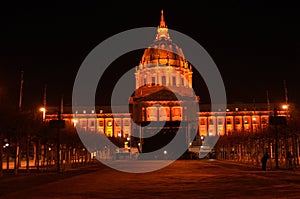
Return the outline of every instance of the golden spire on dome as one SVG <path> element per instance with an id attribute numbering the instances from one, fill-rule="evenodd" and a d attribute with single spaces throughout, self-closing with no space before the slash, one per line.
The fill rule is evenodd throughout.
<path id="1" fill-rule="evenodd" d="M 157 33 L 158 31 L 158 33 L 156 37 L 156 40 L 161 40 L 163 38 L 167 40 L 170 40 L 170 36 L 169 35 L 167 26 L 164 20 L 164 14 L 162 9 L 161 12 L 161 16 L 160 25 L 158 27 Z"/>
<path id="2" fill-rule="evenodd" d="M 164 18 L 163 10 L 161 10 L 161 17 L 160 26 L 158 27 L 162 28 L 166 28 L 167 27 L 165 23 Z"/>

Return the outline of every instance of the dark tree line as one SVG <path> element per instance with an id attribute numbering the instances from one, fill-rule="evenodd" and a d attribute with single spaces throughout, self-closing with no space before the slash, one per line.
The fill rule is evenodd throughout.
<path id="1" fill-rule="evenodd" d="M 275 158 L 276 158 L 275 152 L 278 156 L 277 164 L 281 167 L 287 167 L 287 153 L 290 152 L 293 154 L 293 165 L 298 166 L 300 162 L 299 158 L 300 140 L 300 118 L 298 112 L 294 112 L 294 114 L 288 117 L 286 125 L 276 125 L 278 126 L 270 125 L 265 129 L 255 132 L 236 132 L 234 131 L 221 136 L 215 146 L 217 157 L 219 159 L 226 160 L 230 160 L 248 163 L 255 165 L 259 165 L 261 164 L 260 160 L 264 153 L 267 152 L 271 154 L 271 158 L 269 162 L 269 167 L 275 167 L 276 162 Z M 278 149 L 276 152 L 276 143 L 277 142 Z"/>
<path id="2" fill-rule="evenodd" d="M 56 162 L 57 156 L 57 134 L 56 129 L 51 128 L 48 122 L 43 122 L 41 112 L 37 109 L 20 110 L 8 104 L 1 103 L 0 108 L 0 175 L 3 175 L 3 166 L 8 171 L 13 170 L 15 174 L 18 174 L 21 165 L 21 161 L 26 163 L 26 171 L 29 172 L 31 168 L 30 162 L 34 161 L 34 168 L 38 170 L 43 169 L 51 169 L 58 163 Z M 80 162 L 83 163 L 90 161 L 90 155 L 83 145 L 74 127 L 66 124 L 66 127 L 59 132 L 60 146 L 60 157 L 62 169 L 65 169 Z"/>

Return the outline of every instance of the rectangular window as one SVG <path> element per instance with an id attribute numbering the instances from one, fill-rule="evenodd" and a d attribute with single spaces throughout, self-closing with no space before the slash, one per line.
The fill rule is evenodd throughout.
<path id="1" fill-rule="evenodd" d="M 254 117 L 252 119 L 252 124 L 257 124 L 258 122 L 257 123 L 258 118 Z"/>
<path id="2" fill-rule="evenodd" d="M 110 119 L 107 123 L 107 126 L 110 127 L 112 126 L 112 121 Z"/>
<path id="3" fill-rule="evenodd" d="M 172 120 L 175 121 L 181 121 L 182 119 L 182 107 L 177 106 L 179 107 L 174 106 L 173 108 L 172 106 Z"/>
<path id="4" fill-rule="evenodd" d="M 165 87 L 166 83 L 166 76 L 162 76 L 162 85 L 164 85 Z"/>
<path id="5" fill-rule="evenodd" d="M 235 124 L 238 125 L 240 124 L 240 119 L 238 118 L 235 119 Z"/>
<path id="6" fill-rule="evenodd" d="M 183 87 L 184 85 L 184 79 L 185 78 L 181 77 L 181 83 Z"/>
<path id="7" fill-rule="evenodd" d="M 227 118 L 229 119 L 226 119 L 226 124 L 229 124 L 230 126 L 231 122 L 231 119 Z"/>
<path id="8" fill-rule="evenodd" d="M 115 120 L 117 126 L 121 126 L 121 121 L 122 120 L 119 119 Z"/>
<path id="9" fill-rule="evenodd" d="M 151 82 L 152 80 L 152 85 L 155 85 L 155 77 L 152 77 Z"/>
<path id="10" fill-rule="evenodd" d="M 206 122 L 204 118 L 201 118 L 200 121 L 200 125 L 206 125 Z"/>
<path id="11" fill-rule="evenodd" d="M 104 126 L 104 121 L 102 120 L 99 121 L 99 126 Z"/>
<path id="12" fill-rule="evenodd" d="M 125 119 L 127 120 L 123 120 L 123 125 L 125 126 L 129 126 L 129 120 Z"/>
<path id="13" fill-rule="evenodd" d="M 176 77 L 173 76 L 172 79 L 172 85 L 175 86 L 176 86 Z"/>
<path id="14" fill-rule="evenodd" d="M 145 77 L 144 79 L 144 85 L 148 84 L 147 83 L 147 79 Z"/>
<path id="15" fill-rule="evenodd" d="M 218 119 L 218 125 L 223 125 L 223 119 L 219 118 Z"/>

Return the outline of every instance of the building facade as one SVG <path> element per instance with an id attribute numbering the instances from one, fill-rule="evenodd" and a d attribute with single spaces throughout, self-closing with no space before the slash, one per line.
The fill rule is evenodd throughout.
<path id="1" fill-rule="evenodd" d="M 168 121 L 170 126 L 174 126 L 178 122 L 187 121 L 187 107 L 191 107 L 190 102 L 198 106 L 197 118 L 196 125 L 191 127 L 186 126 L 185 132 L 194 130 L 198 136 L 210 137 L 211 136 L 220 136 L 236 132 L 245 132 L 249 133 L 262 132 L 266 130 L 269 124 L 269 117 L 274 114 L 275 107 L 278 115 L 288 116 L 293 108 L 292 105 L 260 103 L 252 104 L 228 104 L 226 110 L 221 109 L 216 112 L 210 112 L 210 104 L 202 104 L 198 96 L 194 94 L 192 86 L 192 80 L 193 74 L 192 67 L 186 59 L 182 50 L 179 46 L 172 41 L 162 11 L 160 23 L 158 27 L 156 36 L 152 44 L 145 50 L 140 62 L 136 68 L 135 72 L 136 88 L 134 95 L 130 100 L 129 106 L 131 111 L 128 114 L 128 105 L 124 106 L 116 107 L 117 112 L 112 114 L 109 107 L 104 106 L 88 107 L 77 107 L 76 113 L 72 113 L 71 107 L 64 107 L 64 111 L 61 115 L 67 125 L 76 127 L 86 131 L 104 134 L 109 137 L 131 138 L 138 130 L 134 128 L 133 122 L 141 124 L 152 122 Z M 46 115 L 45 120 L 49 121 L 57 118 L 57 108 L 46 107 Z M 93 117 L 96 113 L 97 118 Z"/>

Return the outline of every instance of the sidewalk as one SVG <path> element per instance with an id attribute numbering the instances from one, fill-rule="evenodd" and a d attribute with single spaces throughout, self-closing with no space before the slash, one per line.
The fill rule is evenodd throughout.
<path id="1" fill-rule="evenodd" d="M 240 162 L 232 160 L 217 160 L 217 161 L 228 164 L 239 166 L 241 166 L 253 169 L 262 170 L 262 169 L 261 165 L 257 165 L 259 166 L 250 163 Z M 268 162 L 267 165 L 267 171 L 285 171 L 296 172 L 300 174 L 300 167 L 299 165 L 294 167 L 294 169 L 289 169 L 285 167 L 281 166 L 280 165 L 278 169 L 275 168 L 275 163 L 272 163 L 272 167 L 270 166 L 270 162 Z"/>
<path id="2" fill-rule="evenodd" d="M 19 190 L 23 190 L 31 188 L 36 186 L 40 186 L 56 181 L 64 179 L 78 175 L 98 170 L 101 164 L 97 162 L 94 163 L 90 163 L 85 165 L 81 165 L 77 167 L 73 167 L 65 170 L 58 173 L 54 166 L 54 168 L 50 170 L 42 169 L 39 172 L 38 170 L 31 168 L 28 173 L 25 169 L 20 169 L 18 175 L 14 174 L 14 170 L 12 169 L 8 171 L 3 169 L 3 176 L 0 177 L 0 198 L 5 195 L 7 191 Z"/>

